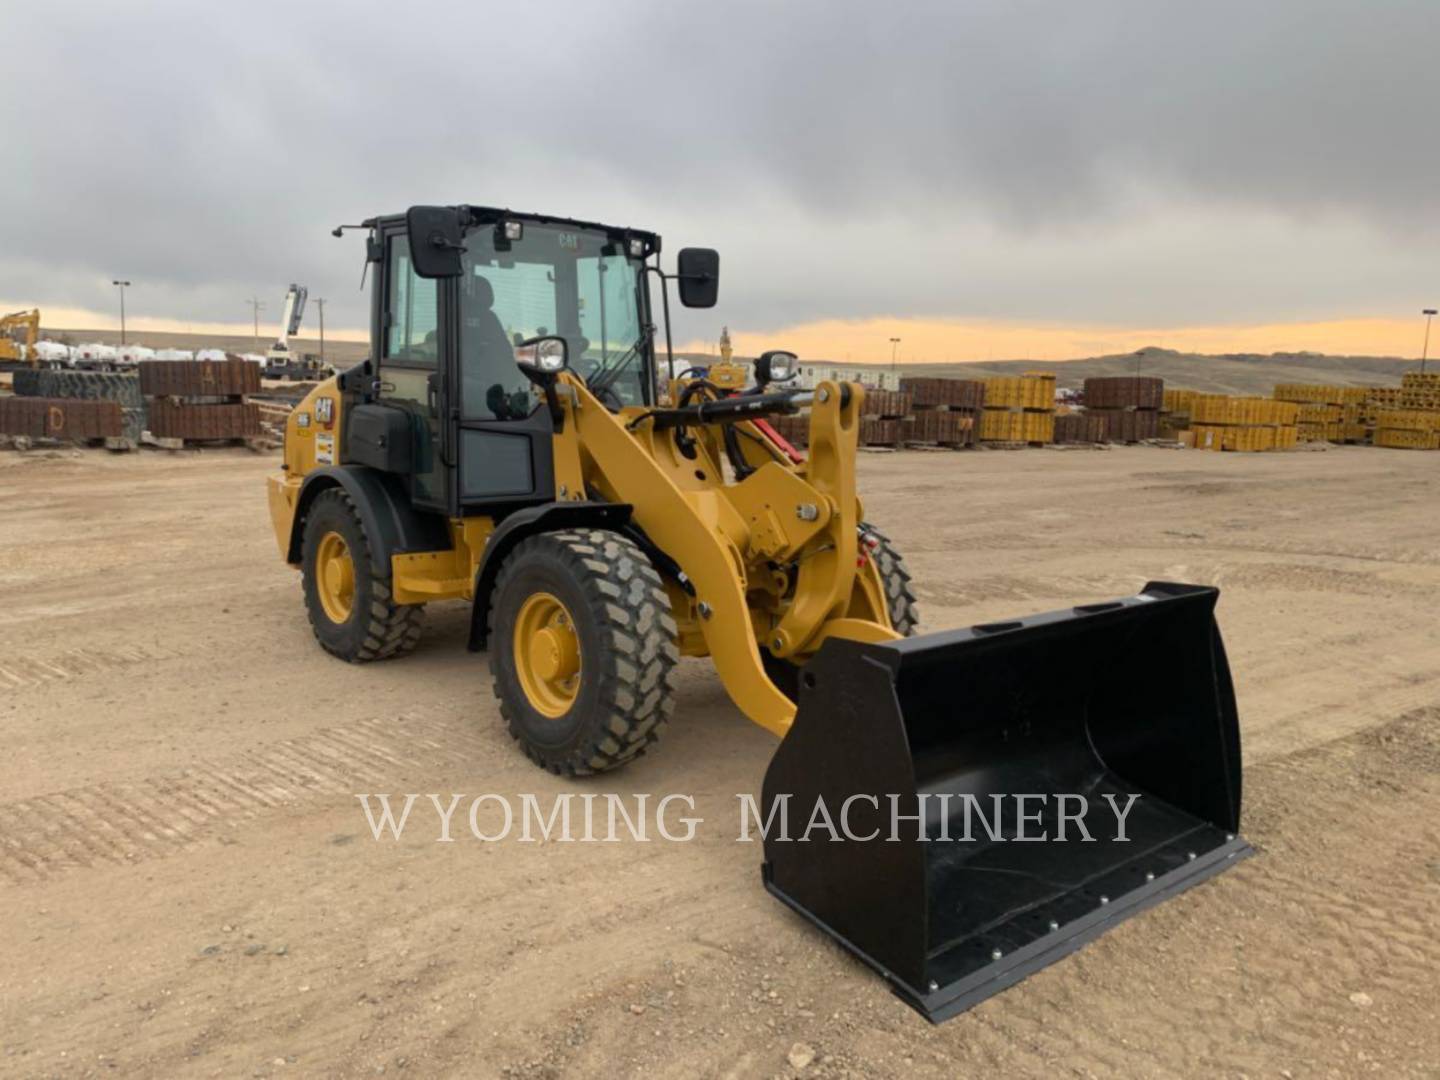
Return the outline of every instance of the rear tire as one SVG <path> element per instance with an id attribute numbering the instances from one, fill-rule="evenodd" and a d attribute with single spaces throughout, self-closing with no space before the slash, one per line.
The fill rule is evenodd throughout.
<path id="1" fill-rule="evenodd" d="M 911 584 L 911 576 L 901 556 L 887 537 L 872 525 L 861 523 L 861 540 L 879 570 L 883 585 L 892 628 L 905 637 L 913 636 L 918 628 L 919 618 L 916 600 Z"/>
<path id="2" fill-rule="evenodd" d="M 679 659 L 678 631 L 662 581 L 646 555 L 629 538 L 605 530 L 567 530 L 534 535 L 520 542 L 502 565 L 495 586 L 489 621 L 490 660 L 495 692 L 510 733 L 533 762 L 558 775 L 583 776 L 612 770 L 641 756 L 660 736 L 673 711 L 674 671 Z"/>
<path id="3" fill-rule="evenodd" d="M 394 604 L 391 579 L 373 574 L 369 542 L 361 519 L 349 494 L 338 487 L 319 493 L 307 511 L 303 532 L 302 571 L 305 603 L 311 626 L 318 643 L 329 653 L 349 662 L 360 663 L 393 657 L 411 651 L 420 638 L 423 606 Z"/>
<path id="4" fill-rule="evenodd" d="M 887 537 L 872 526 L 862 522 L 860 526 L 861 544 L 879 569 L 892 629 L 906 637 L 913 636 L 918 628 L 919 619 L 916 601 L 910 582 L 911 578 L 902 558 Z M 800 665 L 788 660 L 775 657 L 762 647 L 760 653 L 765 671 L 777 688 L 793 701 L 798 701 Z"/>

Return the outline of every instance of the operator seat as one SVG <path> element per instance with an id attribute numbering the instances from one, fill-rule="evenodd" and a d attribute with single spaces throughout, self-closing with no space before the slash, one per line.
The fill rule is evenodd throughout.
<path id="1" fill-rule="evenodd" d="M 500 320 L 493 310 L 494 296 L 493 285 L 482 276 L 474 275 L 469 282 L 470 293 L 461 333 L 461 371 L 463 406 L 466 416 L 482 417 L 495 411 L 486 398 L 493 386 L 513 386 L 517 376 L 513 348 Z"/>

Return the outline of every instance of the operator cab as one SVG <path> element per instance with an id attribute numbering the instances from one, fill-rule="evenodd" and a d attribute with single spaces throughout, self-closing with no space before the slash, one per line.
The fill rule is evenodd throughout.
<path id="1" fill-rule="evenodd" d="M 681 300 L 689 306 L 713 306 L 719 256 L 700 248 L 681 252 L 682 271 L 698 257 L 708 280 L 691 282 L 659 269 L 660 237 L 648 232 L 490 207 L 414 207 L 406 214 L 371 219 L 368 255 L 373 273 L 371 338 L 375 369 L 347 435 L 347 459 L 407 475 L 415 504 L 452 516 L 499 511 L 554 499 L 551 439 L 555 428 L 542 383 L 517 366 L 515 348 L 537 337 L 563 340 L 563 363 L 584 379 L 591 392 L 611 410 L 656 405 L 655 322 L 650 304 L 649 275 L 681 278 Z"/>

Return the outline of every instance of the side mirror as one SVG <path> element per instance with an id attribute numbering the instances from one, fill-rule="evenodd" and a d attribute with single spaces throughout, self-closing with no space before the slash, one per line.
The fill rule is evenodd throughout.
<path id="1" fill-rule="evenodd" d="M 546 381 L 568 366 L 568 342 L 561 336 L 544 336 L 529 339 L 514 348 L 515 362 L 532 381 Z"/>
<path id="2" fill-rule="evenodd" d="M 679 251 L 677 262 L 677 274 L 680 298 L 683 305 L 692 308 L 712 308 L 717 301 L 720 258 L 717 250 L 701 248 L 686 248 Z"/>
<path id="3" fill-rule="evenodd" d="M 774 383 L 784 383 L 793 380 L 799 372 L 798 357 L 794 353 L 778 350 L 764 352 L 756 361 L 754 366 L 757 383 L 762 386 Z"/>
<path id="4" fill-rule="evenodd" d="M 443 278 L 460 276 L 462 272 L 461 255 L 465 250 L 460 215 L 455 208 L 428 206 L 413 206 L 407 211 L 406 220 L 410 253 L 415 274 L 423 278 Z"/>

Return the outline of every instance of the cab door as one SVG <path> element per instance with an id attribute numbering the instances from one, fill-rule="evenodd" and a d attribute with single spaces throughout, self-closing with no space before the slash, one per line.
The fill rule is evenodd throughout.
<path id="1" fill-rule="evenodd" d="M 446 329 L 444 321 L 446 283 L 443 279 L 423 278 L 415 274 L 404 228 L 386 233 L 382 273 L 378 372 L 379 382 L 378 401 L 408 413 L 414 443 L 414 471 L 410 474 L 411 498 L 416 505 L 449 513 L 450 509 L 451 473 L 444 420 L 447 403 L 443 364 Z"/>

